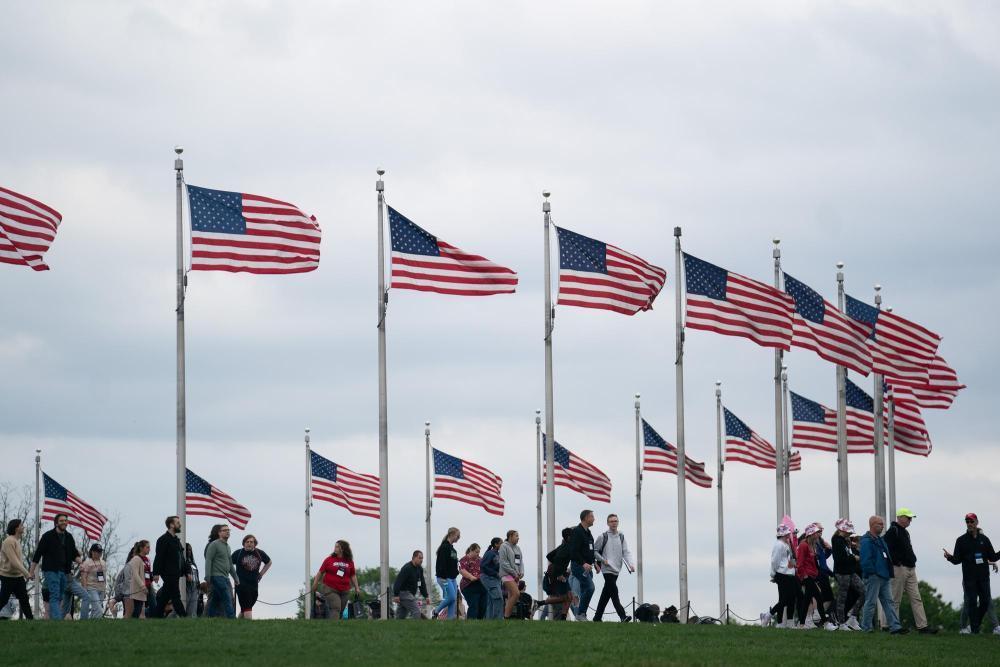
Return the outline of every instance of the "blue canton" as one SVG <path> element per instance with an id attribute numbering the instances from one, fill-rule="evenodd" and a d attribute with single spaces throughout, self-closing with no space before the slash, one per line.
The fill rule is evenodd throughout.
<path id="1" fill-rule="evenodd" d="M 847 379 L 845 384 L 846 388 L 846 402 L 848 407 L 857 409 L 874 414 L 874 402 L 872 397 L 871 397 L 859 387 Z"/>
<path id="2" fill-rule="evenodd" d="M 807 321 L 822 324 L 825 316 L 825 304 L 821 295 L 785 272 L 784 277 L 784 291 L 794 299 L 797 313 Z"/>
<path id="3" fill-rule="evenodd" d="M 68 493 L 66 489 L 61 485 L 43 472 L 45 498 L 46 497 L 58 500 L 66 501 Z"/>
<path id="4" fill-rule="evenodd" d="M 571 231 L 556 227 L 559 241 L 560 265 L 561 269 L 608 274 L 606 262 L 607 257 L 606 244 Z"/>
<path id="5" fill-rule="evenodd" d="M 567 450 L 556 441 L 554 444 L 554 463 L 561 465 L 564 469 L 569 470 L 570 468 L 570 452 Z M 542 434 L 543 444 L 543 461 L 547 461 L 546 435 Z"/>
<path id="6" fill-rule="evenodd" d="M 690 294 L 702 295 L 713 299 L 725 301 L 728 276 L 728 271 L 719 267 L 684 253 L 685 276 L 686 292 Z"/>
<path id="7" fill-rule="evenodd" d="M 809 422 L 819 424 L 826 424 L 825 413 L 823 406 L 818 403 L 805 398 L 793 392 L 789 392 L 792 409 L 792 417 L 793 421 Z"/>
<path id="8" fill-rule="evenodd" d="M 337 465 L 333 462 L 310 450 L 311 458 L 312 476 L 317 477 L 336 483 L 337 481 Z"/>
<path id="9" fill-rule="evenodd" d="M 726 435 L 737 438 L 744 441 L 750 441 L 752 437 L 752 433 L 748 426 L 727 409 L 723 407 Z"/>
<path id="10" fill-rule="evenodd" d="M 867 324 L 872 328 L 868 338 L 875 339 L 875 331 L 879 314 L 879 310 L 875 307 L 854 298 L 848 295 L 846 298 L 846 314 L 852 319 Z"/>
<path id="11" fill-rule="evenodd" d="M 436 237 L 416 225 L 391 207 L 387 207 L 388 212 L 391 240 L 391 247 L 393 251 L 410 254 L 433 256 L 440 256 L 440 251 Z"/>
<path id="12" fill-rule="evenodd" d="M 674 448 L 670 445 L 643 419 L 642 421 L 644 444 L 646 446 L 658 447 L 667 451 L 674 451 Z"/>
<path id="13" fill-rule="evenodd" d="M 214 190 L 188 185 L 188 189 L 192 229 L 196 231 L 229 234 L 246 234 L 246 221 L 242 213 L 242 193 Z"/>
<path id="14" fill-rule="evenodd" d="M 211 485 L 199 476 L 189 470 L 186 470 L 186 492 L 196 494 L 211 496 Z"/>
<path id="15" fill-rule="evenodd" d="M 462 460 L 444 453 L 436 449 L 433 449 L 434 470 L 436 475 L 443 475 L 453 477 L 459 479 L 464 479 Z"/>

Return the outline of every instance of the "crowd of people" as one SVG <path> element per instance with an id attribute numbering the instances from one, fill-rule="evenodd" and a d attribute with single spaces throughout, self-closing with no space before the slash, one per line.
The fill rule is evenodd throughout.
<path id="1" fill-rule="evenodd" d="M 787 521 L 778 526 L 771 554 L 770 573 L 778 591 L 778 602 L 760 615 L 761 625 L 782 628 L 873 631 L 877 606 L 880 626 L 892 634 L 907 634 L 900 621 L 899 610 L 904 592 L 908 598 L 916 631 L 923 634 L 936 634 L 938 629 L 929 625 L 918 586 L 915 555 L 908 530 L 916 515 L 910 509 L 900 508 L 895 519 L 886 531 L 884 517 L 870 516 L 868 531 L 859 536 L 849 518 L 836 520 L 834 534 L 829 544 L 823 537 L 824 527 L 818 522 L 811 523 L 799 533 Z M 996 563 L 1000 557 L 979 527 L 977 514 L 970 513 L 965 516 L 966 531 L 957 539 L 953 552 L 943 550 L 944 557 L 953 564 L 962 565 L 963 605 L 961 620 L 961 634 L 979 634 L 984 618 L 990 617 L 995 635 L 1000 633 L 990 589 L 989 568 L 998 569 Z M 833 570 L 828 564 L 833 556 Z"/>
<path id="2" fill-rule="evenodd" d="M 0 610 L 16 597 L 23 617 L 33 619 L 26 584 L 40 571 L 46 617 L 55 620 L 74 616 L 79 600 L 79 619 L 117 616 L 120 605 L 125 619 L 198 616 L 252 619 L 259 583 L 273 563 L 252 534 L 245 535 L 238 550 L 231 549 L 229 525 L 213 525 L 203 552 L 204 572 L 200 573 L 191 544 L 180 542 L 181 522 L 177 515 L 165 519 L 166 530 L 152 546 L 149 540 L 137 540 L 112 582 L 101 544 L 88 545 L 86 556 L 78 551 L 65 514 L 58 514 L 52 529 L 42 534 L 28 566 L 21 547 L 25 527 L 20 519 L 10 521 L 0 551 Z M 563 528 L 561 544 L 547 554 L 542 580 L 544 599 L 534 600 L 526 593 L 523 558 L 516 529 L 491 539 L 485 549 L 473 541 L 459 557 L 460 529 L 450 527 L 435 553 L 434 574 L 442 598 L 433 609 L 424 570 L 424 553 L 418 549 L 399 570 L 390 592 L 393 604 L 386 612 L 397 619 L 510 619 L 543 618 L 603 621 L 606 615 L 615 614 L 622 623 L 632 621 L 620 599 L 616 580 L 636 567 L 617 514 L 607 515 L 607 529 L 594 538 L 595 513 L 584 509 L 577 525 Z M 887 530 L 882 516 L 871 516 L 867 531 L 859 536 L 849 518 L 837 519 L 833 536 L 827 543 L 822 524 L 814 521 L 800 532 L 787 521 L 778 526 L 770 564 L 771 580 L 776 584 L 778 601 L 760 616 L 761 625 L 783 628 L 872 631 L 877 616 L 881 627 L 893 634 L 905 634 L 898 613 L 904 592 L 908 598 L 916 631 L 927 635 L 939 631 L 928 623 L 918 586 L 915 555 L 908 530 L 917 515 L 902 507 Z M 999 636 L 1000 632 L 990 588 L 990 566 L 996 572 L 999 556 L 979 526 L 977 515 L 965 515 L 966 530 L 942 556 L 961 567 L 964 596 L 961 633 L 978 634 L 987 618 Z M 351 592 L 357 605 L 362 595 L 350 543 L 339 539 L 314 576 L 310 588 L 323 618 L 336 620 L 350 616 Z M 595 591 L 595 573 L 603 576 L 603 587 L 596 608 L 589 607 Z"/>

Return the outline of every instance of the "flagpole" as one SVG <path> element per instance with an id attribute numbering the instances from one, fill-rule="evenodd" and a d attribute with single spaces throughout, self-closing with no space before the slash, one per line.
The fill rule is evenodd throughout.
<path id="1" fill-rule="evenodd" d="M 787 365 L 782 365 L 781 370 L 782 410 L 783 415 L 782 422 L 783 449 L 782 456 L 782 468 L 784 499 L 784 513 L 790 516 L 792 512 L 791 505 L 790 472 L 790 458 L 791 454 L 789 424 L 789 403 L 788 384 Z"/>
<path id="2" fill-rule="evenodd" d="M 781 523 L 783 516 L 789 512 L 785 507 L 784 502 L 786 494 L 784 487 L 784 467 L 782 461 L 784 452 L 783 443 L 783 427 L 781 381 L 781 371 L 783 359 L 783 351 L 779 348 L 774 349 L 774 398 L 775 420 L 775 458 L 776 480 L 776 523 Z M 779 290 L 782 288 L 781 281 L 781 259 L 780 238 L 773 238 L 774 278 L 774 287 Z"/>
<path id="3" fill-rule="evenodd" d="M 888 467 L 888 504 L 889 514 L 887 520 L 895 518 L 897 506 L 896 501 L 896 486 L 895 463 L 895 403 L 893 395 L 890 393 L 888 400 L 888 441 L 886 452 Z"/>
<path id="4" fill-rule="evenodd" d="M 425 557 L 426 569 L 425 579 L 430 588 L 433 584 L 433 553 L 431 549 L 432 544 L 431 529 L 432 495 L 430 422 L 425 420 L 425 473 L 426 477 L 425 496 L 425 535 L 426 553 Z"/>
<path id="5" fill-rule="evenodd" d="M 536 544 L 538 600 L 543 598 L 542 584 L 543 580 L 543 538 L 542 515 L 542 483 L 541 468 L 542 462 L 541 449 L 542 445 L 541 434 L 541 410 L 535 410 L 536 440 L 535 452 L 536 456 Z"/>
<path id="6" fill-rule="evenodd" d="M 722 422 L 721 381 L 716 381 L 716 387 L 715 391 L 716 399 L 717 433 L 717 493 L 718 515 L 718 549 L 719 571 L 719 590 L 720 618 L 724 624 L 728 622 L 725 586 L 725 558 L 724 535 L 724 514 L 723 485 L 724 463 L 722 441 Z"/>
<path id="7" fill-rule="evenodd" d="M 380 585 L 379 596 L 386 596 L 381 608 L 380 620 L 388 620 L 389 594 L 389 519 L 388 496 L 388 445 L 387 420 L 386 336 L 385 324 L 387 305 L 387 292 L 385 286 L 384 263 L 384 184 L 382 177 L 386 170 L 377 169 L 378 178 L 376 182 L 378 225 L 378 287 L 377 304 L 378 322 L 377 326 L 378 340 L 379 456 L 380 518 Z"/>
<path id="8" fill-rule="evenodd" d="M 36 449 L 36 454 L 35 461 L 36 465 L 35 486 L 35 510 L 36 528 L 35 535 L 36 545 L 41 535 L 41 478 L 40 455 L 41 449 Z M 36 613 L 41 617 L 41 575 L 40 568 L 36 568 L 34 582 L 34 604 Z"/>
<path id="9" fill-rule="evenodd" d="M 875 514 L 886 518 L 886 479 L 884 429 L 884 403 L 883 376 L 876 373 L 874 377 L 874 414 L 875 440 L 874 444 L 875 450 L 874 462 L 875 470 Z M 881 310 L 882 297 L 880 284 L 874 286 L 875 293 L 874 302 L 877 309 Z"/>
<path id="10" fill-rule="evenodd" d="M 846 368 L 838 364 L 836 369 L 837 403 L 837 453 L 838 475 L 838 504 L 839 516 L 846 518 L 850 517 L 849 498 L 849 477 L 847 447 L 846 418 Z M 838 298 L 838 307 L 841 312 L 845 312 L 845 299 L 843 262 L 837 262 L 836 266 L 838 270 L 836 275 Z"/>
<path id="11" fill-rule="evenodd" d="M 643 541 L 642 518 L 642 502 L 641 498 L 642 486 L 642 435 L 640 399 L 640 394 L 636 392 L 634 405 L 635 409 L 636 471 L 636 502 L 637 548 L 636 569 L 637 577 L 637 600 L 640 605 L 644 603 L 643 592 Z"/>
<path id="12" fill-rule="evenodd" d="M 183 161 L 181 156 L 184 150 L 182 146 L 175 146 L 174 151 L 177 156 L 174 163 L 176 186 L 176 295 L 177 302 L 176 313 L 176 459 L 176 514 L 180 520 L 182 529 L 178 536 L 183 544 L 185 540 L 186 526 L 186 400 L 185 377 L 185 301 L 186 279 L 184 267 L 183 226 Z"/>
<path id="13" fill-rule="evenodd" d="M 684 432 L 683 363 L 684 333 L 681 302 L 682 298 L 681 283 L 682 270 L 681 227 L 674 227 L 675 245 L 675 341 L 676 347 L 675 368 L 677 433 L 676 433 L 678 497 L 677 507 L 678 517 L 679 588 L 681 621 L 686 623 L 689 615 L 688 602 L 687 558 L 686 495 L 685 436 Z"/>
<path id="14" fill-rule="evenodd" d="M 547 534 L 547 546 L 549 551 L 556 549 L 554 469 L 554 448 L 555 444 L 554 421 L 554 409 L 552 355 L 552 336 L 554 324 L 554 310 L 552 304 L 551 283 L 550 248 L 551 207 L 548 199 L 551 192 L 543 192 L 544 235 L 545 327 L 544 333 L 545 351 L 545 376 L 546 448 L 545 464 L 546 470 L 545 483 Z"/>
<path id="15" fill-rule="evenodd" d="M 310 429 L 305 427 L 305 486 L 306 490 L 305 503 L 305 556 L 304 560 L 305 568 L 305 585 L 306 597 L 304 607 L 304 618 L 309 620 L 312 616 L 312 605 L 313 597 L 311 591 L 311 565 L 310 561 L 311 549 L 311 507 L 312 503 L 311 492 L 311 464 Z"/>

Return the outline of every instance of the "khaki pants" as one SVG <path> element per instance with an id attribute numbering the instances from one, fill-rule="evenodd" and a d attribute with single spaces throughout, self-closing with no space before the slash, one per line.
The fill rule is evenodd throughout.
<path id="1" fill-rule="evenodd" d="M 344 608 L 348 601 L 349 591 L 337 591 L 331 588 L 324 583 L 320 582 L 318 589 L 319 594 L 322 596 L 326 604 L 329 620 L 341 620 L 341 615 Z"/>
<path id="2" fill-rule="evenodd" d="M 902 566 L 894 566 L 894 576 L 891 582 L 891 589 L 894 606 L 898 616 L 900 605 L 904 591 L 909 599 L 915 625 L 918 630 L 927 627 L 928 623 L 918 586 L 918 579 L 914 568 Z"/>

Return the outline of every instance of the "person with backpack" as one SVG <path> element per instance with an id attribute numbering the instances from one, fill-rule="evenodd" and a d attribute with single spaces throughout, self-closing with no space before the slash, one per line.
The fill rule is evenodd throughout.
<path id="1" fill-rule="evenodd" d="M 503 540 L 498 537 L 493 537 L 490 542 L 489 546 L 481 558 L 480 567 L 480 581 L 485 589 L 485 597 L 486 601 L 484 618 L 490 620 L 502 620 L 504 608 L 502 586 L 499 571 L 499 550 Z"/>
<path id="2" fill-rule="evenodd" d="M 602 622 L 605 609 L 610 599 L 622 623 L 633 620 L 626 613 L 620 600 L 617 580 L 623 568 L 632 573 L 636 567 L 624 535 L 619 530 L 619 517 L 615 514 L 610 514 L 607 519 L 608 530 L 597 537 L 595 541 L 595 562 L 604 579 L 604 584 L 594 616 L 594 622 Z"/>
<path id="3" fill-rule="evenodd" d="M 124 596 L 124 619 L 139 618 L 146 618 L 146 602 L 148 594 L 147 584 L 149 573 L 146 568 L 146 557 L 150 550 L 150 544 L 148 540 L 139 540 L 133 547 L 128 561 L 125 568 L 128 572 L 127 579 L 127 590 Z"/>
<path id="4" fill-rule="evenodd" d="M 314 594 L 318 591 L 325 603 L 328 614 L 328 620 L 341 620 L 343 609 L 347 607 L 349 590 L 353 587 L 356 596 L 360 596 L 361 591 L 357 577 L 351 548 L 347 540 L 338 540 L 335 544 L 333 551 L 322 563 L 312 582 L 311 590 Z"/>
<path id="5" fill-rule="evenodd" d="M 21 541 L 25 528 L 21 519 L 13 519 L 6 525 L 6 535 L 0 548 L 0 609 L 6 607 L 11 596 L 16 598 L 22 614 L 27 620 L 34 620 L 27 592 L 26 585 L 30 575 L 26 566 L 21 545 Z"/>
<path id="6" fill-rule="evenodd" d="M 587 620 L 587 613 L 589 609 L 589 604 L 594 592 L 593 573 L 595 562 L 594 537 L 589 530 L 595 520 L 593 511 L 585 509 L 580 514 L 581 523 L 573 529 L 573 534 L 570 541 L 571 565 L 571 588 L 578 599 L 577 606 L 574 610 L 576 620 L 583 621 Z"/>
<path id="7" fill-rule="evenodd" d="M 231 557 L 237 573 L 236 593 L 240 610 L 239 618 L 252 619 L 252 609 L 258 598 L 258 590 L 259 582 L 273 564 L 267 553 L 257 547 L 258 542 L 255 536 L 248 534 L 243 538 L 242 548 L 233 553 Z"/>
<path id="8" fill-rule="evenodd" d="M 892 522 L 884 537 L 893 566 L 893 576 L 891 587 L 894 607 L 897 617 L 904 590 L 907 594 L 917 632 L 921 634 L 936 634 L 938 630 L 929 626 L 918 585 L 918 578 L 915 571 L 916 559 L 908 530 L 912 520 L 917 517 L 909 508 L 898 508 L 896 520 Z"/>

